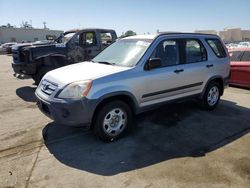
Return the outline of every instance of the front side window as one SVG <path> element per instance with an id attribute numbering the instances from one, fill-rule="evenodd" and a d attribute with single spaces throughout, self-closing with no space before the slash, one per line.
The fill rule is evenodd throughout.
<path id="1" fill-rule="evenodd" d="M 69 33 L 63 34 L 57 39 L 59 43 L 67 43 L 75 34 L 75 32 L 73 32 Z"/>
<path id="2" fill-rule="evenodd" d="M 121 66 L 135 66 L 148 48 L 152 41 L 153 40 L 139 39 L 122 39 L 114 43 L 109 46 L 94 58 L 93 61 L 96 62 Z"/>
<path id="3" fill-rule="evenodd" d="M 85 32 L 81 34 L 80 39 L 80 45 L 83 46 L 91 46 L 96 45 L 96 37 L 94 32 Z"/>
<path id="4" fill-rule="evenodd" d="M 223 46 L 219 40 L 217 39 L 208 39 L 206 40 L 209 45 L 210 46 L 217 57 L 222 58 L 226 57 L 226 53 L 224 48 L 223 47 Z"/>
<path id="5" fill-rule="evenodd" d="M 207 59 L 207 54 L 205 49 L 201 43 L 198 40 L 194 39 L 186 39 L 184 43 L 185 45 L 185 63 L 192 63 L 206 61 Z"/>
<path id="6" fill-rule="evenodd" d="M 161 60 L 162 67 L 164 67 L 179 64 L 179 45 L 177 41 L 175 40 L 166 40 L 161 42 L 160 43 L 156 48 L 151 56 L 151 58 L 160 58 Z"/>

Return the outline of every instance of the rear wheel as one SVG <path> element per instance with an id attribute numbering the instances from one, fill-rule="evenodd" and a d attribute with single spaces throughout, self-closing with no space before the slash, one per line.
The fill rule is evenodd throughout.
<path id="1" fill-rule="evenodd" d="M 201 102 L 204 109 L 208 110 L 212 110 L 216 107 L 219 102 L 221 94 L 221 87 L 219 83 L 215 82 L 210 82 L 212 83 L 209 83 L 204 94 Z"/>
<path id="2" fill-rule="evenodd" d="M 110 142 L 115 140 L 119 138 L 130 129 L 132 121 L 132 114 L 131 110 L 127 104 L 122 101 L 118 100 L 116 100 L 105 104 L 98 110 L 94 118 L 93 125 L 93 130 L 96 136 L 100 138 L 101 140 Z"/>

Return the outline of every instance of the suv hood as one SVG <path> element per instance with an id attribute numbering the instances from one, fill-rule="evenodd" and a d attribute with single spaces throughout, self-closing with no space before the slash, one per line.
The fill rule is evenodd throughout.
<path id="1" fill-rule="evenodd" d="M 125 67 L 110 65 L 103 64 L 90 62 L 81 62 L 83 63 L 79 63 L 67 66 L 53 70 L 47 73 L 47 74 L 42 78 L 59 85 L 57 86 L 62 87 L 66 85 L 76 81 L 89 80 L 89 79 L 93 80 L 97 78 L 101 77 L 120 72 L 130 69 L 132 68 L 130 67 Z"/>

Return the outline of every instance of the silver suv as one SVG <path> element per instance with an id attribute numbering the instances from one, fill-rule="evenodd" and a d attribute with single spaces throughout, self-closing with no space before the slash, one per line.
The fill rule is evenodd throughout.
<path id="1" fill-rule="evenodd" d="M 164 33 L 166 34 L 136 36 L 124 38 L 119 40 L 108 47 L 98 55 L 90 62 L 84 62 L 57 69 L 49 72 L 44 76 L 37 89 L 36 94 L 40 110 L 46 115 L 59 123 L 74 126 L 85 125 L 91 125 L 95 134 L 101 139 L 107 141 L 111 141 L 120 137 L 132 127 L 132 116 L 167 102 L 192 96 L 198 98 L 205 109 L 211 110 L 215 108 L 219 101 L 229 77 L 229 60 L 227 52 L 219 37 L 215 35 L 172 33 Z"/>

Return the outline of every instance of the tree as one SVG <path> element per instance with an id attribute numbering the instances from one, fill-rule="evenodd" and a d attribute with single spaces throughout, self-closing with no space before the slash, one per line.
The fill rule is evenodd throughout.
<path id="1" fill-rule="evenodd" d="M 128 36 L 132 36 L 136 35 L 136 32 L 132 31 L 133 30 L 129 30 L 127 31 L 120 36 L 120 38 L 123 38 Z"/>
<path id="2" fill-rule="evenodd" d="M 130 30 L 129 30 L 125 32 L 125 36 L 132 36 L 137 34 L 133 31 L 131 30 Z"/>

